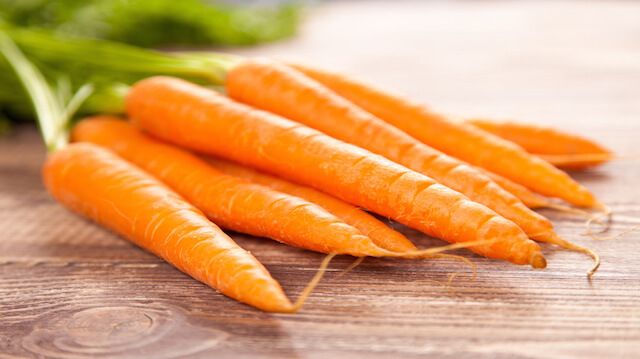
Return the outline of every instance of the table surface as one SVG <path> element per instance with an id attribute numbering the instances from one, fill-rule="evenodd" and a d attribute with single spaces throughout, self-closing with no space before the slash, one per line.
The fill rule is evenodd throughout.
<path id="1" fill-rule="evenodd" d="M 479 264 L 477 280 L 462 275 L 449 287 L 445 284 L 450 273 L 468 270 L 453 261 L 398 261 L 369 259 L 344 277 L 338 274 L 352 259 L 338 258 L 303 310 L 297 315 L 266 314 L 230 300 L 105 230 L 69 212 L 51 200 L 42 187 L 39 170 L 44 157 L 36 130 L 24 125 L 0 142 L 0 358 L 27 357 L 83 358 L 88 357 L 279 357 L 386 357 L 396 353 L 411 356 L 494 358 L 626 358 L 640 354 L 640 234 L 634 232 L 614 241 L 594 241 L 581 235 L 583 219 L 546 211 L 563 236 L 599 251 L 604 264 L 590 284 L 584 273 L 591 264 L 584 256 L 544 246 L 550 266 L 542 272 L 461 253 Z M 236 52 L 306 62 L 348 72 L 426 102 L 451 115 L 505 118 L 548 124 L 594 137 L 621 154 L 637 155 L 640 132 L 640 2 L 498 2 L 338 2 L 325 4 L 312 11 L 300 35 L 290 41 Z M 639 162 L 621 160 L 588 172 L 574 174 L 617 213 L 613 234 L 636 226 L 640 217 Z M 254 253 L 283 285 L 287 292 L 295 298 L 323 257 L 256 238 L 234 235 L 240 244 Z M 397 227 L 421 245 L 439 244 L 408 229 Z"/>

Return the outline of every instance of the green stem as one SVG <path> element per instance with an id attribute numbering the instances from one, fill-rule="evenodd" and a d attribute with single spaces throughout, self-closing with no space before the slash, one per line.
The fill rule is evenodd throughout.
<path id="1" fill-rule="evenodd" d="M 18 44 L 28 53 L 41 61 L 62 64 L 80 64 L 86 66 L 94 66 L 100 71 L 106 70 L 111 71 L 145 75 L 158 74 L 200 79 L 212 84 L 222 84 L 229 69 L 235 65 L 238 60 L 227 55 L 212 53 L 205 57 L 188 54 L 177 54 L 165 53 L 102 40 L 61 38 L 40 31 L 9 28 L 8 32 L 14 40 Z"/>
<path id="2" fill-rule="evenodd" d="M 63 135 L 67 136 L 71 124 L 71 120 L 74 114 L 79 110 L 82 105 L 91 95 L 94 91 L 94 86 L 91 84 L 85 84 L 81 86 L 69 100 L 65 109 L 61 117 L 61 121 L 58 128 L 57 127 L 59 137 Z"/>
<path id="3" fill-rule="evenodd" d="M 66 133 L 71 114 L 77 111 L 85 114 L 98 113 L 121 113 L 128 86 L 146 77 L 157 75 L 177 76 L 203 85 L 223 86 L 226 75 L 230 69 L 243 60 L 241 57 L 213 52 L 195 53 L 185 52 L 165 53 L 102 40 L 57 37 L 44 31 L 17 28 L 4 24 L 0 24 L 0 33 L 4 33 L 6 58 L 13 58 L 11 66 L 15 69 L 28 92 L 39 119 L 41 131 L 45 141 L 51 149 L 57 149 L 67 142 Z M 65 105 L 73 88 L 70 82 L 79 83 L 91 82 L 96 89 L 90 97 L 85 93 L 87 88 L 82 89 L 79 94 L 83 104 L 79 109 L 75 100 L 71 102 L 65 111 Z M 20 50 L 25 52 L 49 78 L 62 77 L 54 91 L 41 73 L 30 64 Z M 9 101 L 14 107 L 28 105 L 18 96 L 6 96 L 3 101 Z M 1 84 L 2 90 L 11 90 L 9 83 L 17 81 L 10 75 Z M 49 92 L 54 92 L 56 96 L 49 96 Z"/>
<path id="4" fill-rule="evenodd" d="M 4 55 L 22 83 L 30 98 L 36 113 L 41 133 L 48 151 L 53 152 L 67 145 L 68 141 L 68 132 L 66 127 L 74 113 L 83 101 L 93 92 L 91 86 L 82 86 L 66 106 L 64 102 L 64 90 L 57 91 L 51 87 L 43 75 L 25 56 L 6 33 L 0 31 L 0 52 Z"/>

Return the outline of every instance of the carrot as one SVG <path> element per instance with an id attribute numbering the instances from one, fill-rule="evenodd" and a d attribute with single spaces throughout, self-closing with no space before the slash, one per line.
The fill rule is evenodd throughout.
<path id="1" fill-rule="evenodd" d="M 481 168 L 477 168 L 485 173 L 504 189 L 516 196 L 528 207 L 534 209 L 540 209 L 544 208 L 578 215 L 593 218 L 593 214 L 587 211 L 569 206 L 557 203 L 545 197 L 533 192 L 527 188 L 506 178 Z"/>
<path id="2" fill-rule="evenodd" d="M 572 169 L 582 169 L 599 165 L 612 159 L 613 155 L 610 151 L 592 140 L 573 134 L 547 127 L 511 122 L 502 122 L 479 119 L 472 119 L 467 122 L 483 130 L 519 145 L 530 153 L 535 154 L 556 166 Z"/>
<path id="3" fill-rule="evenodd" d="M 568 170 L 582 170 L 601 165 L 614 159 L 619 158 L 611 154 L 603 154 L 579 154 L 557 155 L 553 155 L 535 154 L 539 157 L 548 162 L 556 167 Z"/>
<path id="4" fill-rule="evenodd" d="M 93 143 L 111 149 L 125 159 L 140 167 L 166 184 L 203 212 L 215 223 L 224 228 L 261 237 L 267 237 L 291 245 L 323 253 L 349 254 L 355 256 L 379 256 L 386 253 L 358 230 L 344 222 L 314 203 L 220 172 L 193 154 L 150 138 L 139 131 L 129 123 L 110 116 L 101 116 L 86 119 L 78 123 L 72 131 L 73 140 Z M 406 246 L 407 239 L 399 243 Z"/>
<path id="5" fill-rule="evenodd" d="M 486 131 L 508 140 L 516 143 L 531 153 L 553 155 L 586 154 L 612 154 L 609 150 L 589 139 L 573 134 L 547 127 L 511 122 L 502 122 L 479 119 L 472 119 L 467 122 Z"/>
<path id="6" fill-rule="evenodd" d="M 232 298 L 266 311 L 289 312 L 293 310 L 293 306 L 278 283 L 258 261 L 255 257 L 240 247 L 220 229 L 206 219 L 202 213 L 155 179 L 110 152 L 95 145 L 82 143 L 68 146 L 51 154 L 44 165 L 43 173 L 45 185 L 54 198 L 71 209 L 113 230 L 139 246 L 161 257 L 180 270 Z"/>
<path id="7" fill-rule="evenodd" d="M 476 169 L 484 173 L 494 181 L 498 185 L 519 199 L 528 207 L 533 209 L 549 207 L 550 202 L 547 198 L 536 193 L 523 186 L 504 177 L 476 166 Z"/>
<path id="8" fill-rule="evenodd" d="M 293 305 L 289 300 L 279 284 L 251 254 L 245 251 L 215 225 L 208 221 L 200 212 L 158 181 L 111 152 L 91 144 L 68 144 L 68 133 L 65 129 L 77 109 L 92 92 L 91 85 L 83 85 L 75 94 L 68 96 L 64 88 L 54 88 L 46 80 L 42 74 L 7 36 L 0 31 L 0 52 L 8 61 L 23 85 L 37 115 L 37 120 L 49 154 L 43 168 L 43 177 L 45 186 L 54 198 L 71 209 L 84 215 L 123 235 L 136 244 L 156 254 L 187 274 L 217 289 L 228 296 L 267 311 L 293 312 L 299 309 L 321 278 L 333 254 L 326 256 L 319 270 Z"/>
<path id="9" fill-rule="evenodd" d="M 585 253 L 597 259 L 594 253 L 589 250 L 570 243 L 561 238 L 554 232 L 552 223 L 544 217 L 528 208 L 512 194 L 504 190 L 483 173 L 424 144 L 398 129 L 354 105 L 303 74 L 289 67 L 266 61 L 247 61 L 232 69 L 226 80 L 227 93 L 233 98 L 284 116 L 308 125 L 344 141 L 349 142 L 384 156 L 411 169 L 424 174 L 486 206 L 519 225 L 532 239 L 558 245 L 568 249 Z"/>
<path id="10" fill-rule="evenodd" d="M 415 250 L 415 246 L 405 236 L 386 225 L 371 215 L 345 202 L 309 187 L 299 185 L 255 170 L 251 168 L 217 158 L 207 157 L 206 160 L 216 168 L 226 174 L 242 178 L 251 182 L 266 186 L 279 191 L 299 197 L 319 205 L 348 224 L 353 226 L 365 235 L 372 239 L 374 243 L 383 248 L 399 252 Z"/>
<path id="11" fill-rule="evenodd" d="M 425 233 L 455 243 L 491 241 L 471 247 L 475 252 L 489 257 L 503 259 L 519 264 L 530 264 L 537 268 L 545 267 L 546 263 L 538 245 L 528 239 L 519 227 L 487 208 L 474 202 L 427 177 L 367 151 L 332 138 L 312 129 L 269 113 L 256 110 L 220 95 L 213 91 L 175 78 L 155 77 L 139 82 L 133 86 L 126 99 L 127 113 L 135 124 L 158 138 L 189 148 L 245 164 L 320 190 L 346 201 L 391 218 Z"/>
<path id="12" fill-rule="evenodd" d="M 405 237 L 401 238 L 411 246 L 400 253 L 394 253 L 378 246 L 357 229 L 343 222 L 320 206 L 292 195 L 287 194 L 217 171 L 198 157 L 185 151 L 157 141 L 145 135 L 126 122 L 111 116 L 96 116 L 82 121 L 74 127 L 72 135 L 74 140 L 91 142 L 108 148 L 157 177 L 184 196 L 210 218 L 226 228 L 253 235 L 269 237 L 288 244 L 328 254 L 348 254 L 361 257 L 366 256 L 409 258 L 457 257 L 457 256 L 439 254 L 453 247 L 440 247 L 418 250 Z M 388 240 L 394 246 L 400 246 Z"/>
<path id="13" fill-rule="evenodd" d="M 297 197 L 279 192 L 218 171 L 196 156 L 177 148 L 156 141 L 143 134 L 128 123 L 112 116 L 96 116 L 82 121 L 73 128 L 72 138 L 77 141 L 85 141 L 108 148 L 135 164 L 140 166 L 185 196 L 189 202 L 202 209 L 207 216 L 229 229 L 258 236 L 268 236 L 285 243 L 329 254 L 348 254 L 360 257 L 368 256 L 408 258 L 458 257 L 438 254 L 452 247 L 440 247 L 417 251 L 410 241 L 411 249 L 398 254 L 379 247 L 355 228 L 343 222 L 317 205 Z"/>
<path id="14" fill-rule="evenodd" d="M 538 224 L 545 219 L 529 210 L 513 196 L 494 183 L 485 175 L 461 162 L 425 145 L 403 132 L 366 112 L 295 70 L 282 65 L 265 61 L 248 61 L 231 70 L 226 79 L 226 86 L 229 96 L 238 100 L 278 114 L 309 126 L 341 140 L 352 143 L 430 177 L 439 182 L 466 195 L 471 199 L 483 204 L 519 225 L 527 232 L 536 233 L 542 232 Z"/>
<path id="15" fill-rule="evenodd" d="M 444 116 L 435 113 L 424 106 L 406 101 L 406 100 L 339 75 L 296 65 L 296 68 L 367 111 L 399 128 L 423 142 L 450 155 L 476 166 L 482 167 L 527 187 L 536 192 L 549 197 L 557 197 L 578 206 L 602 209 L 606 208 L 586 188 L 573 180 L 565 173 L 546 162 L 528 153 L 517 145 L 482 130 L 469 124 L 455 122 Z"/>

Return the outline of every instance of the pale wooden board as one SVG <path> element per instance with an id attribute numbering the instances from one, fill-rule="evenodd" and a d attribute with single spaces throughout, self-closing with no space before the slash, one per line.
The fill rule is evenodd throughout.
<path id="1" fill-rule="evenodd" d="M 0 357 L 212 357 L 388 357 L 400 353 L 407 356 L 498 358 L 628 358 L 640 354 L 640 234 L 634 233 L 616 241 L 594 242 L 579 235 L 583 228 L 580 220 L 547 212 L 565 237 L 594 248 L 602 254 L 603 267 L 591 284 L 583 276 L 590 262 L 582 256 L 544 247 L 550 263 L 548 270 L 536 271 L 464 254 L 479 264 L 478 280 L 458 279 L 450 290 L 442 286 L 450 273 L 466 269 L 451 261 L 430 262 L 369 260 L 344 277 L 336 276 L 351 260 L 339 257 L 302 312 L 296 315 L 267 315 L 224 297 L 110 233 L 64 210 L 49 198 L 41 186 L 39 169 L 44 157 L 35 129 L 22 125 L 11 137 L 0 139 Z M 445 112 L 463 116 L 479 115 L 549 124 L 592 136 L 621 154 L 639 154 L 637 142 L 640 134 L 640 3 L 630 2 L 342 2 L 326 4 L 311 12 L 306 25 L 296 40 L 237 52 L 312 63 L 348 72 L 424 101 Z M 621 161 L 576 176 L 618 213 L 613 233 L 632 227 L 640 215 L 639 162 Z M 260 239 L 234 236 L 260 258 L 293 297 L 298 294 L 322 257 Z M 439 244 L 407 229 L 398 227 L 422 245 Z"/>

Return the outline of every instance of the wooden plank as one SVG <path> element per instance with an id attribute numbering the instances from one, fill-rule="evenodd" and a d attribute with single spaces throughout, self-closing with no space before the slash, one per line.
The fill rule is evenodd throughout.
<path id="1" fill-rule="evenodd" d="M 582 256 L 544 247 L 550 263 L 548 270 L 535 271 L 458 252 L 478 263 L 478 280 L 470 281 L 467 268 L 454 261 L 398 261 L 369 259 L 346 276 L 338 275 L 352 260 L 339 257 L 302 312 L 296 315 L 264 314 L 224 297 L 114 235 L 64 210 L 50 199 L 41 186 L 39 172 L 44 156 L 35 128 L 20 125 L 11 136 L 0 140 L 0 358 L 27 357 L 157 357 L 385 357 L 400 354 L 406 357 L 541 358 L 634 357 L 640 350 L 640 235 L 634 232 L 619 240 L 594 242 L 578 234 L 583 230 L 582 219 L 546 211 L 565 237 L 593 248 L 602 255 L 603 267 L 591 283 L 583 276 L 590 263 Z M 640 87 L 639 4 L 631 2 L 573 3 L 503 2 L 342 2 L 326 4 L 313 13 L 298 39 L 240 52 L 313 63 L 353 73 L 429 103 L 448 113 L 514 118 L 565 128 L 595 137 L 621 154 L 637 154 L 640 110 L 637 94 Z M 617 212 L 614 234 L 640 223 L 640 193 L 636 190 L 640 167 L 636 161 L 620 161 L 576 176 Z M 322 256 L 259 239 L 234 234 L 240 244 L 255 253 L 294 298 L 311 277 Z M 409 229 L 396 226 L 422 246 L 440 244 Z M 448 288 L 446 282 L 452 272 L 464 273 Z"/>

